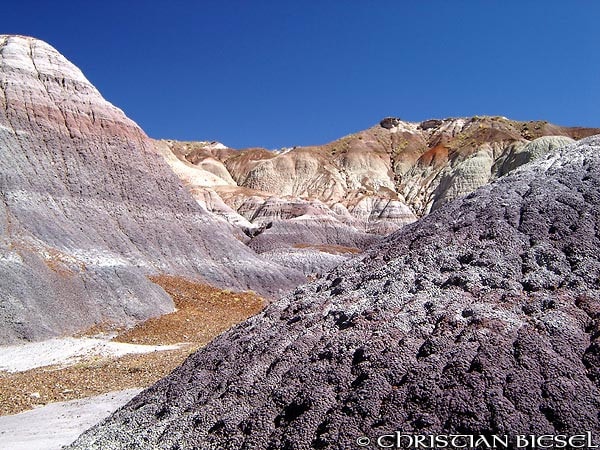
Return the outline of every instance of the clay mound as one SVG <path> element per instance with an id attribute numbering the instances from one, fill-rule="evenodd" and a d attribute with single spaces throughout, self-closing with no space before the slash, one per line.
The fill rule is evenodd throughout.
<path id="1" fill-rule="evenodd" d="M 106 101 L 77 68 L 46 43 L 28 37 L 0 35 L 0 344 L 22 339 L 35 340 L 76 331 L 104 321 L 126 324 L 171 311 L 174 303 L 164 291 L 147 279 L 147 275 L 175 274 L 234 289 L 251 289 L 266 295 L 274 295 L 305 280 L 301 273 L 266 262 L 232 236 L 230 225 L 216 219 L 197 204 L 155 149 L 154 144 L 123 112 Z"/>
<path id="2" fill-rule="evenodd" d="M 529 142 L 522 147 L 518 147 L 496 163 L 497 176 L 502 176 L 522 165 L 543 157 L 548 154 L 556 151 L 562 147 L 566 147 L 576 141 L 568 136 L 544 136 L 535 139 Z"/>
<path id="3" fill-rule="evenodd" d="M 560 150 L 558 154 L 534 162 L 404 228 L 361 256 L 336 268 L 326 278 L 301 288 L 268 307 L 265 311 L 224 334 L 188 359 L 182 366 L 77 440 L 72 449 L 164 448 L 257 449 L 355 448 L 358 436 L 375 437 L 400 430 L 405 433 L 543 434 L 592 432 L 596 438 L 600 433 L 600 236 L 600 135 Z"/>

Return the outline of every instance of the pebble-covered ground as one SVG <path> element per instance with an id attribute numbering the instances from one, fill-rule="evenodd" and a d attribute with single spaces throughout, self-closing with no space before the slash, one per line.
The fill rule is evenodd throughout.
<path id="1" fill-rule="evenodd" d="M 144 322 L 132 329 L 119 333 L 113 340 L 126 343 L 160 345 L 181 343 L 180 349 L 122 356 L 117 358 L 112 357 L 92 356 L 67 367 L 55 366 L 43 367 L 15 373 L 0 372 L 0 415 L 13 414 L 53 402 L 84 398 L 117 390 L 148 386 L 169 373 L 183 362 L 189 354 L 235 324 L 260 311 L 264 304 L 263 300 L 253 293 L 222 290 L 182 278 L 169 276 L 158 276 L 151 279 L 172 296 L 177 308 L 175 312 Z M 89 333 L 98 333 L 97 328 Z"/>

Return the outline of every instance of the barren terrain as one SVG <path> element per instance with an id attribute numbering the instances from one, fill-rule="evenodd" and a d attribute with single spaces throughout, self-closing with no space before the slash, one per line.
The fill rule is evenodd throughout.
<path id="1" fill-rule="evenodd" d="M 71 365 L 52 365 L 14 373 L 0 372 L 0 415 L 14 414 L 49 403 L 84 398 L 118 390 L 148 386 L 169 373 L 183 362 L 188 355 L 230 327 L 260 311 L 265 303 L 254 293 L 221 290 L 183 278 L 168 276 L 156 276 L 151 279 L 173 297 L 177 311 L 145 322 L 129 330 L 122 331 L 113 338 L 114 342 L 154 345 L 180 344 L 179 349 L 141 354 L 130 354 L 118 357 L 91 355 Z M 96 334 L 99 329 L 92 329 L 90 333 Z"/>

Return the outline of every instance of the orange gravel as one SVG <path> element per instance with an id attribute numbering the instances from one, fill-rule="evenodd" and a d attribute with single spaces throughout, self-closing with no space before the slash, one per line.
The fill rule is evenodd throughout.
<path id="1" fill-rule="evenodd" d="M 264 301 L 254 293 L 222 290 L 204 284 L 200 284 L 179 277 L 167 276 L 163 275 L 149 278 L 155 283 L 159 285 L 172 297 L 176 307 L 176 311 L 154 319 L 150 319 L 119 335 L 113 340 L 121 342 L 158 345 L 163 344 L 173 344 L 183 342 L 193 342 L 202 346 L 232 326 L 259 312 L 264 307 Z"/>
<path id="2" fill-rule="evenodd" d="M 140 344 L 161 345 L 183 343 L 179 349 L 118 357 L 91 357 L 68 367 L 45 367 L 17 373 L 0 372 L 0 415 L 13 414 L 52 402 L 83 398 L 116 390 L 138 387 L 147 387 L 166 375 L 182 363 L 189 354 L 232 326 L 259 312 L 266 303 L 254 293 L 223 290 L 179 277 L 160 275 L 150 279 L 161 287 L 173 298 L 177 311 L 146 321 L 118 335 L 112 340 Z"/>

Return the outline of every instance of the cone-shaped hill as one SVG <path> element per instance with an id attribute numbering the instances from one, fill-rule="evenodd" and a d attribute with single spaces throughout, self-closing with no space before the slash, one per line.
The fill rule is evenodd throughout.
<path id="1" fill-rule="evenodd" d="M 292 287 L 305 278 L 299 272 L 277 266 L 262 259 L 235 238 L 229 227 L 198 205 L 154 148 L 153 142 L 120 110 L 105 100 L 77 68 L 47 43 L 29 37 L 0 35 L 0 344 L 22 340 L 37 340 L 76 331 L 104 322 L 127 324 L 171 311 L 174 303 L 165 292 L 147 279 L 148 275 L 166 274 L 183 276 L 234 289 L 252 289 L 267 295 Z"/>

